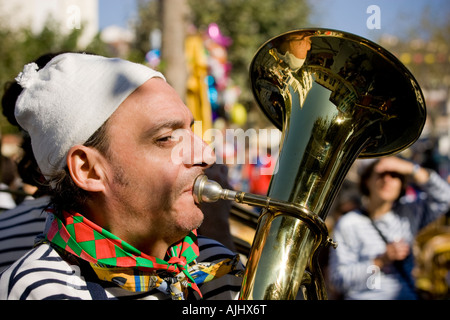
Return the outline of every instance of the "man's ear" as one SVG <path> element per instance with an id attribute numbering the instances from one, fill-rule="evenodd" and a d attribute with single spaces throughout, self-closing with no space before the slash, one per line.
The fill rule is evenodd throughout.
<path id="1" fill-rule="evenodd" d="M 77 186 L 87 191 L 94 192 L 98 192 L 104 190 L 104 173 L 103 169 L 104 157 L 96 150 L 92 148 L 80 145 L 75 145 L 69 151 L 67 157 L 67 165 L 72 179 Z"/>

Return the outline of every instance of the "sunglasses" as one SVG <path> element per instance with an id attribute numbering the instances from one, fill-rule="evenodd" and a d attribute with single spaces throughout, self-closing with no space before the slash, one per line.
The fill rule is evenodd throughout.
<path id="1" fill-rule="evenodd" d="M 376 174 L 376 178 L 383 178 L 387 175 L 388 175 L 393 178 L 403 179 L 403 175 L 399 173 L 395 172 L 387 171 L 384 172 L 378 173 L 374 173 Z"/>

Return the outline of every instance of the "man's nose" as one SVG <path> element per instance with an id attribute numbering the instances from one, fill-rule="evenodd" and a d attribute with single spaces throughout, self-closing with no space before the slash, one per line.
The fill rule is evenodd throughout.
<path id="1" fill-rule="evenodd" d="M 213 149 L 200 137 L 192 133 L 192 139 L 193 145 L 191 157 L 191 164 L 199 166 L 208 167 L 215 163 L 216 159 L 215 153 Z"/>

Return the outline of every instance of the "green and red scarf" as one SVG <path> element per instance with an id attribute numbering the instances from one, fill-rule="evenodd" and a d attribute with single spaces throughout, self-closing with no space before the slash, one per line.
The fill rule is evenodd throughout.
<path id="1" fill-rule="evenodd" d="M 170 247 L 167 252 L 167 261 L 145 254 L 101 227 L 90 221 L 78 213 L 63 211 L 59 219 L 55 214 L 45 237 L 49 242 L 79 258 L 89 262 L 99 279 L 113 282 L 127 290 L 137 292 L 149 291 L 154 288 L 171 295 L 173 299 L 184 299 L 188 292 L 187 288 L 191 287 L 202 297 L 197 284 L 212 280 L 230 272 L 237 266 L 238 256 L 233 259 L 227 259 L 216 264 L 210 263 L 197 263 L 196 260 L 199 254 L 196 231 L 192 231 L 182 240 Z"/>

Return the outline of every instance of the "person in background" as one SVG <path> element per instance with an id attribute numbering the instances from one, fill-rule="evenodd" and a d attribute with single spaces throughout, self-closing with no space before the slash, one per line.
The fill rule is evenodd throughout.
<path id="1" fill-rule="evenodd" d="M 8 210 L 13 208 L 17 206 L 15 194 L 17 195 L 16 191 L 17 177 L 18 179 L 17 170 L 14 161 L 7 157 L 2 154 L 0 158 L 0 211 Z"/>
<path id="2" fill-rule="evenodd" d="M 360 189 L 363 196 L 361 208 L 344 214 L 337 222 L 333 232 L 333 238 L 338 244 L 337 250 L 330 250 L 328 278 L 334 290 L 338 291 L 344 299 L 380 300 L 409 299 L 417 299 L 414 282 L 411 272 L 413 268 L 414 258 L 411 250 L 415 236 L 425 226 L 447 212 L 450 206 L 450 186 L 437 173 L 398 157 L 387 157 L 371 162 L 361 175 Z M 409 179 L 421 191 L 414 195 L 409 194 L 405 196 Z"/>
<path id="3" fill-rule="evenodd" d="M 50 199 L 44 178 L 40 172 L 33 154 L 30 137 L 20 126 L 14 117 L 15 105 L 18 97 L 22 91 L 22 87 L 15 81 L 11 81 L 5 84 L 4 93 L 2 97 L 2 113 L 10 124 L 18 128 L 22 137 L 22 155 L 17 164 L 17 171 L 26 190 L 31 191 L 27 197 L 19 204 L 13 208 L 3 212 L 0 216 L 0 272 L 4 270 L 8 267 L 32 248 L 36 237 L 43 232 L 46 218 L 43 210 L 48 206 Z M 41 69 L 49 61 L 59 53 L 49 53 L 43 55 L 34 61 Z"/>
<path id="4" fill-rule="evenodd" d="M 48 205 L 50 199 L 45 190 L 45 188 L 29 178 L 31 176 L 25 175 L 21 175 L 26 183 L 36 187 L 37 191 L 27 197 L 19 204 L 13 208 L 5 211 L 0 214 L 0 273 L 22 256 L 33 247 L 36 236 L 43 232 L 46 218 L 44 210 Z M 22 164 L 28 156 L 26 144 L 31 148 L 29 138 L 25 137 L 22 146 L 24 152 L 24 156 L 21 161 Z M 31 168 L 28 168 L 27 171 L 28 173 Z"/>
<path id="5" fill-rule="evenodd" d="M 214 163 L 215 158 L 211 149 L 192 132 L 192 114 L 160 73 L 145 66 L 116 58 L 107 58 L 89 54 L 65 53 L 56 56 L 41 69 L 34 63 L 28 64 L 16 79 L 23 89 L 17 100 L 15 116 L 20 126 L 30 134 L 35 158 L 50 190 L 51 206 L 46 211 L 48 217 L 43 237 L 37 242 L 35 247 L 1 274 L 0 281 L 0 299 L 196 299 L 200 298 L 235 299 L 240 289 L 241 278 L 236 276 L 243 268 L 235 254 L 215 241 L 197 235 L 196 230 L 203 222 L 203 213 L 193 199 L 192 189 L 195 179 Z M 220 257 L 219 261 L 210 261 L 215 257 Z"/>

